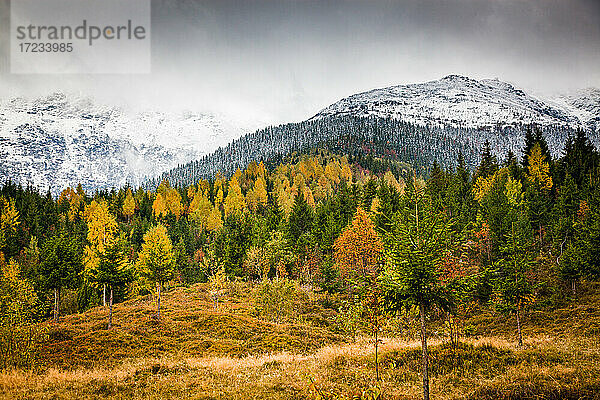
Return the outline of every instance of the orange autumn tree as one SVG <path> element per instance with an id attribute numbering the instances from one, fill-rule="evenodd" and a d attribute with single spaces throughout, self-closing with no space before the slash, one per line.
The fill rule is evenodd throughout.
<path id="1" fill-rule="evenodd" d="M 379 333 L 384 320 L 383 298 L 378 279 L 381 268 L 381 260 L 383 253 L 383 244 L 375 229 L 374 223 L 366 212 L 362 208 L 358 207 L 352 221 L 334 243 L 334 256 L 343 278 L 353 284 L 360 302 L 361 318 L 365 321 L 369 331 L 374 340 L 376 380 L 380 380 L 378 364 L 378 355 Z"/>
<path id="2" fill-rule="evenodd" d="M 334 243 L 334 256 L 341 273 L 345 277 L 366 279 L 370 280 L 379 276 L 380 262 L 383 250 L 383 244 L 375 229 L 374 223 L 366 212 L 360 207 L 358 207 L 352 221 Z"/>

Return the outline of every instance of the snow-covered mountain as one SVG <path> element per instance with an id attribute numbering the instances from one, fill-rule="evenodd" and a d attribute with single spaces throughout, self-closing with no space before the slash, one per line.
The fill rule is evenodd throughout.
<path id="1" fill-rule="evenodd" d="M 32 184 L 40 188 L 50 188 L 53 192 L 80 183 L 86 188 L 105 188 L 127 184 L 138 185 L 145 177 L 154 176 L 178 165 L 200 157 L 213 151 L 245 133 L 256 129 L 260 126 L 260 122 L 250 121 L 232 123 L 232 118 L 219 115 L 187 112 L 171 113 L 150 111 L 134 112 L 121 108 L 99 105 L 88 99 L 57 93 L 38 99 L 15 98 L 0 103 L 0 181 L 12 180 L 24 184 Z"/>
<path id="2" fill-rule="evenodd" d="M 187 185 L 201 177 L 208 178 L 218 171 L 229 174 L 253 160 L 278 160 L 292 152 L 303 152 L 317 147 L 359 158 L 376 156 L 411 163 L 415 168 L 426 171 L 435 160 L 443 166 L 455 165 L 459 152 L 471 168 L 479 164 L 481 151 L 486 141 L 490 144 L 491 151 L 502 161 L 509 151 L 520 157 L 525 143 L 525 132 L 534 124 L 541 130 L 554 157 L 559 157 L 567 139 L 577 129 L 584 128 L 595 145 L 600 145 L 600 89 L 589 89 L 547 98 L 536 97 L 497 79 L 474 80 L 463 76 L 451 75 L 439 80 L 423 83 L 395 86 L 352 95 L 325 108 L 306 121 L 262 129 L 244 136 L 221 149 L 196 161 L 177 167 L 146 183 L 147 188 L 155 187 L 163 178 L 180 185 Z"/>
<path id="3" fill-rule="evenodd" d="M 570 113 L 578 118 L 589 131 L 594 132 L 600 132 L 600 89 L 594 88 L 587 88 L 570 93 L 552 97 L 548 99 L 550 104 L 554 104 L 559 107 L 566 110 Z"/>
<path id="4" fill-rule="evenodd" d="M 398 119 L 420 125 L 447 126 L 493 130 L 509 126 L 516 127 L 534 123 L 541 126 L 585 127 L 596 132 L 600 129 L 600 92 L 597 88 L 581 91 L 569 96 L 562 96 L 551 99 L 540 99 L 528 94 L 508 83 L 493 79 L 476 80 L 458 75 L 449 75 L 439 80 L 422 83 L 394 86 L 356 94 L 343 99 L 321 110 L 313 119 L 336 115 L 369 116 Z"/>
<path id="5" fill-rule="evenodd" d="M 545 131 L 551 152 L 558 155 L 570 130 L 582 127 L 588 131 L 593 142 L 598 146 L 600 134 L 600 89 L 588 89 L 549 98 L 536 97 L 500 80 L 476 80 L 461 76 L 451 75 L 436 81 L 384 88 L 356 94 L 332 104 L 307 121 L 254 131 L 265 124 L 258 121 L 240 121 L 238 117 L 201 113 L 170 113 L 154 111 L 136 112 L 117 107 L 100 105 L 89 99 L 59 94 L 33 100 L 19 98 L 0 101 L 0 182 L 11 180 L 57 191 L 80 183 L 87 189 L 117 187 L 127 183 L 137 185 L 151 178 L 175 176 L 167 172 L 180 165 L 177 180 L 206 176 L 217 171 L 227 172 L 252 160 L 283 156 L 290 151 L 300 151 L 318 145 L 337 146 L 343 135 L 355 135 L 352 144 L 369 148 L 369 143 L 360 142 L 365 138 L 376 142 L 385 136 L 386 146 L 405 161 L 427 165 L 433 160 L 451 162 L 459 150 L 475 164 L 483 142 L 489 140 L 495 153 L 502 157 L 510 150 L 517 153 L 522 149 L 525 126 L 536 124 Z M 354 153 L 352 148 L 343 148 L 345 152 Z M 386 125 L 389 132 L 383 132 L 381 125 Z"/>

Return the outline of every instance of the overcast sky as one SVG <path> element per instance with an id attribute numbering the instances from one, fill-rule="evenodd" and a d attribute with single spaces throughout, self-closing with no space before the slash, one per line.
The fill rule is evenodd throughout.
<path id="1" fill-rule="evenodd" d="M 302 120 L 342 97 L 373 88 L 438 79 L 449 74 L 459 74 L 477 78 L 498 78 L 535 93 L 547 93 L 600 85 L 600 0 L 528 0 L 292 1 L 156 0 L 152 4 L 152 73 L 148 75 L 9 75 L 4 61 L 0 81 L 0 95 L 4 97 L 17 95 L 36 96 L 60 90 L 91 95 L 103 102 L 131 103 L 141 107 L 221 111 L 273 123 Z M 6 0 L 0 0 L 0 11 L 6 12 Z M 6 27 L 1 35 L 6 41 Z"/>

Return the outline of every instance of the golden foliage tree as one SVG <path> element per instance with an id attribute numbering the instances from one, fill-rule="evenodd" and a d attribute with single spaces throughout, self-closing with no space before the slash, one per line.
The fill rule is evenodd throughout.
<path id="1" fill-rule="evenodd" d="M 158 218 L 165 218 L 169 213 L 174 215 L 178 219 L 183 213 L 183 206 L 180 193 L 175 189 L 170 187 L 167 181 L 163 181 L 158 188 L 157 191 L 155 200 L 153 204 L 153 214 Z"/>
<path id="2" fill-rule="evenodd" d="M 11 200 L 4 197 L 0 196 L 0 249 L 2 249 L 8 236 L 16 232 L 16 229 L 19 224 L 19 213 L 15 206 L 14 201 Z"/>
<path id="3" fill-rule="evenodd" d="M 212 206 L 208 198 L 200 191 L 195 193 L 195 194 L 188 208 L 189 219 L 201 229 L 207 229 L 208 220 L 210 216 L 212 210 Z"/>
<path id="4" fill-rule="evenodd" d="M 229 188 L 227 196 L 225 199 L 224 206 L 225 217 L 237 212 L 243 211 L 245 209 L 246 203 L 240 187 L 238 179 L 234 176 L 231 180 L 229 184 Z"/>
<path id="5" fill-rule="evenodd" d="M 80 184 L 76 191 L 70 187 L 63 190 L 59 196 L 59 203 L 63 202 L 67 202 L 69 205 L 68 213 L 67 214 L 69 221 L 73 222 L 80 214 L 80 207 L 83 203 L 83 199 L 84 195 L 83 190 Z"/>
<path id="6" fill-rule="evenodd" d="M 536 183 L 542 190 L 550 190 L 553 184 L 550 172 L 549 164 L 546 160 L 546 156 L 542 154 L 540 143 L 536 143 L 528 156 L 528 179 L 532 182 Z"/>
<path id="7" fill-rule="evenodd" d="M 257 204 L 260 206 L 265 206 L 267 203 L 267 187 L 266 182 L 263 176 L 259 176 L 256 180 L 254 186 L 254 192 L 257 200 Z"/>
<path id="8" fill-rule="evenodd" d="M 157 193 L 154 201 L 152 206 L 153 214 L 154 216 L 159 217 L 166 216 L 168 212 L 168 207 L 167 209 L 166 201 L 164 197 L 161 193 Z"/>
<path id="9" fill-rule="evenodd" d="M 206 224 L 206 228 L 209 232 L 213 232 L 221 228 L 223 224 L 221 213 L 217 206 L 216 206 L 214 207 L 213 207 L 207 219 Z"/>
<path id="10" fill-rule="evenodd" d="M 87 239 L 89 243 L 84 249 L 84 277 L 90 284 L 95 285 L 95 281 L 88 279 L 94 275 L 98 269 L 100 256 L 104 253 L 106 247 L 114 241 L 117 233 L 117 222 L 114 216 L 109 212 L 108 205 L 104 200 L 98 201 L 94 200 L 85 208 L 84 217 L 88 228 Z M 103 285 L 103 303 L 106 304 L 106 287 Z"/>
<path id="11" fill-rule="evenodd" d="M 172 244 L 166 229 L 163 225 L 160 224 L 147 231 L 143 238 L 142 248 L 139 254 L 137 265 L 139 271 L 157 285 L 158 297 L 158 311 L 157 316 L 160 320 L 160 308 L 162 287 L 163 283 L 171 279 L 173 275 L 175 267 L 175 257 Z"/>
<path id="12" fill-rule="evenodd" d="M 127 191 L 124 201 L 123 206 L 123 215 L 127 218 L 128 222 L 134 214 L 136 206 L 136 203 L 132 193 L 131 189 L 128 188 Z"/>

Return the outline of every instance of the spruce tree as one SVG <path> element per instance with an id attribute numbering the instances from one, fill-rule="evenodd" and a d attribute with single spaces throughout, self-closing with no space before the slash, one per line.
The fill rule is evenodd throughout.
<path id="1" fill-rule="evenodd" d="M 109 311 L 108 330 L 112 327 L 112 315 L 115 289 L 124 284 L 133 280 L 133 271 L 126 255 L 126 245 L 123 239 L 115 239 L 105 247 L 105 249 L 99 257 L 97 268 L 91 272 L 89 280 L 102 285 L 106 285 L 109 293 L 108 305 Z"/>
<path id="2" fill-rule="evenodd" d="M 307 203 L 301 191 L 295 198 L 293 206 L 289 216 L 286 229 L 287 237 L 290 243 L 295 247 L 297 251 L 301 250 L 302 244 L 308 241 L 306 237 L 312 229 L 313 221 L 313 210 Z"/>
<path id="3" fill-rule="evenodd" d="M 479 167 L 478 166 L 476 177 L 486 178 L 489 176 L 494 174 L 499 168 L 497 158 L 494 154 L 492 156 L 490 144 L 487 139 L 482 150 L 481 161 Z"/>
<path id="4" fill-rule="evenodd" d="M 423 399 L 429 400 L 429 366 L 426 323 L 427 313 L 435 306 L 449 311 L 451 304 L 451 300 L 440 280 L 438 268 L 444 256 L 451 248 L 451 230 L 452 222 L 423 189 L 408 184 L 404 207 L 394 216 L 391 230 L 386 236 L 386 249 L 388 261 L 385 267 L 383 279 L 388 306 L 394 310 L 415 306 L 419 309 L 422 349 Z"/>
<path id="5" fill-rule="evenodd" d="M 40 266 L 39 272 L 43 287 L 54 290 L 54 320 L 58 323 L 61 288 L 73 288 L 77 286 L 79 279 L 79 275 L 83 267 L 80 247 L 75 238 L 63 234 L 49 238 L 42 248 L 42 260 Z"/>
<path id="6" fill-rule="evenodd" d="M 531 250 L 532 244 L 530 231 L 526 220 L 522 214 L 518 221 L 513 222 L 508 236 L 506 245 L 502 247 L 501 252 L 502 258 L 494 264 L 496 271 L 495 289 L 497 306 L 503 312 L 515 314 L 517 326 L 518 342 L 519 346 L 523 346 L 522 329 L 522 317 L 524 310 L 534 302 L 535 285 L 529 277 L 534 265 L 534 256 Z"/>

